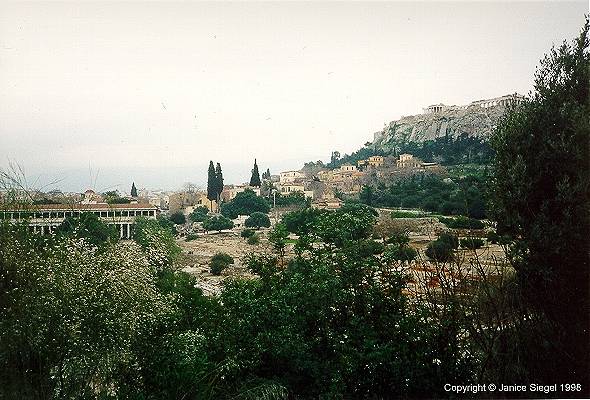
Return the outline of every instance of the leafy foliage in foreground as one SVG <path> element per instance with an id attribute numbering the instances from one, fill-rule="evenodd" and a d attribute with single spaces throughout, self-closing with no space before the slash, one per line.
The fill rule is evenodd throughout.
<path id="1" fill-rule="evenodd" d="M 583 380 L 589 385 L 590 347 L 587 334 L 590 330 L 589 266 L 590 242 L 590 167 L 590 46 L 588 19 L 579 37 L 570 44 L 566 42 L 546 55 L 536 73 L 533 95 L 502 121 L 492 139 L 496 154 L 494 177 L 494 215 L 498 222 L 498 233 L 510 235 L 516 239 L 511 249 L 511 255 L 520 283 L 532 309 L 544 315 L 553 324 L 553 334 L 545 337 L 555 347 L 547 350 L 556 361 L 539 373 L 541 379 L 551 378 L 556 381 Z"/>
<path id="2" fill-rule="evenodd" d="M 170 230 L 163 227 L 158 221 L 144 218 L 137 218 L 133 230 L 133 238 L 144 250 L 147 254 L 150 264 L 158 268 L 170 267 L 180 253 L 180 249 L 175 240 Z"/>
<path id="3" fill-rule="evenodd" d="M 61 235 L 85 239 L 89 243 L 98 247 L 102 247 L 117 241 L 119 238 L 119 234 L 113 225 L 108 225 L 101 221 L 99 217 L 93 213 L 85 212 L 78 217 L 66 217 L 62 223 L 57 228 L 55 232 L 57 235 Z"/>
<path id="4" fill-rule="evenodd" d="M 170 268 L 177 250 L 169 245 L 172 235 L 153 220 L 139 220 L 135 232 L 137 244 L 126 242 L 109 246 L 100 254 L 85 242 L 58 237 L 56 242 L 6 225 L 0 236 L 1 245 L 3 304 L 11 304 L 10 311 L 0 313 L 0 325 L 10 337 L 0 345 L 0 366 L 24 366 L 5 370 L 2 380 L 14 382 L 13 394 L 33 390 L 41 397 L 96 396 L 107 398 L 226 398 L 255 393 L 277 396 L 330 397 L 395 396 L 425 396 L 440 392 L 444 381 L 468 378 L 473 360 L 458 342 L 440 338 L 441 332 L 429 319 L 427 309 L 410 306 L 402 292 L 406 277 L 381 259 L 385 246 L 368 238 L 376 218 L 372 210 L 363 206 L 349 206 L 339 211 L 323 213 L 297 244 L 300 255 L 286 265 L 281 260 L 288 230 L 278 223 L 270 238 L 280 257 L 269 255 L 251 255 L 247 265 L 260 276 L 256 279 L 228 281 L 219 298 L 204 297 L 192 277 Z M 229 257 L 219 254 L 215 258 L 227 264 Z"/>
<path id="5" fill-rule="evenodd" d="M 134 357 L 133 348 L 140 332 L 149 331 L 152 322 L 171 312 L 172 306 L 156 287 L 156 272 L 148 257 L 138 245 L 127 243 L 114 244 L 100 252 L 83 239 L 67 238 L 51 240 L 27 233 L 25 227 L 11 227 L 4 225 L 0 230 L 0 302 L 3 306 L 0 310 L 0 330 L 2 334 L 0 358 L 4 390 L 13 390 L 24 395 L 28 389 L 35 389 L 40 397 L 76 398 L 93 397 L 117 382 L 121 367 Z"/>

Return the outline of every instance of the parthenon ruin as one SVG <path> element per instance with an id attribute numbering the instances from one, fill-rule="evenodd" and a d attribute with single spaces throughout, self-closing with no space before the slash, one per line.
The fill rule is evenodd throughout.
<path id="1" fill-rule="evenodd" d="M 485 99 L 474 101 L 466 105 L 457 106 L 455 105 L 446 105 L 442 103 L 431 105 L 423 109 L 423 114 L 431 114 L 440 113 L 445 111 L 464 110 L 474 107 L 486 108 L 500 106 L 508 106 L 522 102 L 524 100 L 524 96 L 515 93 L 490 99 Z"/>

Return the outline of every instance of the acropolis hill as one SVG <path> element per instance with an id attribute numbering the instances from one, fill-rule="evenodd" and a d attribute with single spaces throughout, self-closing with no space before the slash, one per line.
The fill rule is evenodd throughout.
<path id="1" fill-rule="evenodd" d="M 452 105 L 436 104 L 424 108 L 422 114 L 410 116 L 405 116 L 386 125 L 383 130 L 375 133 L 373 142 L 370 146 L 377 149 L 390 150 L 396 143 L 412 141 L 421 142 L 447 136 L 455 138 L 465 133 L 469 136 L 473 136 L 483 139 L 487 139 L 498 122 L 510 105 L 522 101 L 523 97 L 517 94 L 512 94 L 490 99 L 474 101 L 466 105 Z"/>

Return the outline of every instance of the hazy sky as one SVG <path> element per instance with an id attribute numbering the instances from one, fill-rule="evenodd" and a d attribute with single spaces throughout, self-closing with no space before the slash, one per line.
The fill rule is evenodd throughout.
<path id="1" fill-rule="evenodd" d="M 91 185 L 91 172 L 96 178 L 95 190 L 118 186 L 126 192 L 134 179 L 138 187 L 176 188 L 189 181 L 204 185 L 209 159 L 222 163 L 227 183 L 246 182 L 255 156 L 262 170 L 299 169 L 306 160 L 328 160 L 331 151 L 352 152 L 360 147 L 388 122 L 403 115 L 420 114 L 422 107 L 434 103 L 458 104 L 515 92 L 529 92 L 536 64 L 551 45 L 574 37 L 582 26 L 588 3 L 583 2 L 414 2 L 208 3 L 130 2 L 80 3 L 0 3 L 0 168 L 10 160 L 20 163 L 31 180 L 44 184 L 59 177 L 61 189 L 82 191 Z"/>

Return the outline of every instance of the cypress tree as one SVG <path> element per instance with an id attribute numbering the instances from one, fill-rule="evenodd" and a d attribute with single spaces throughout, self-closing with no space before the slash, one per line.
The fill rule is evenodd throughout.
<path id="1" fill-rule="evenodd" d="M 132 197 L 136 197 L 138 196 L 137 189 L 134 183 L 133 181 L 131 189 L 131 193 L 130 193 Z"/>
<path id="2" fill-rule="evenodd" d="M 257 163 L 255 158 L 254 166 L 252 170 L 252 173 L 250 181 L 250 186 L 256 187 L 260 187 L 261 186 L 261 182 Z"/>
<path id="3" fill-rule="evenodd" d="M 219 202 L 220 196 L 222 192 L 224 187 L 223 176 L 221 167 L 220 163 L 217 163 L 216 166 L 215 173 L 216 193 L 216 199 L 219 204 Z"/>
<path id="4" fill-rule="evenodd" d="M 212 206 L 212 201 L 217 199 L 217 185 L 215 169 L 213 162 L 211 160 L 208 169 L 207 195 L 207 197 L 210 201 Z"/>

